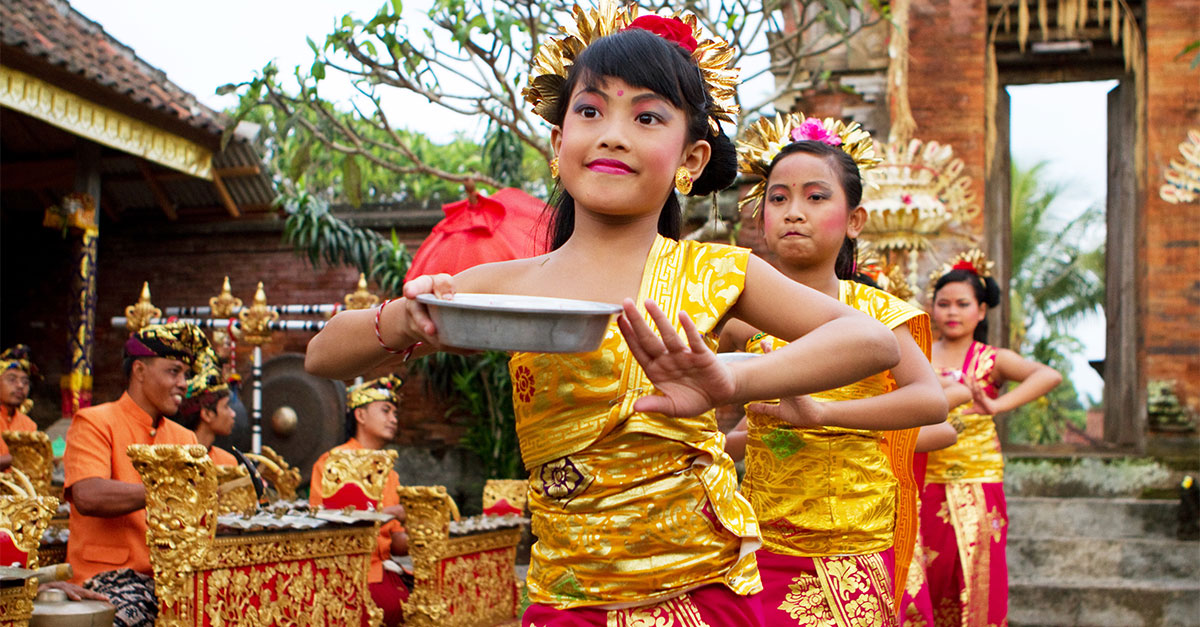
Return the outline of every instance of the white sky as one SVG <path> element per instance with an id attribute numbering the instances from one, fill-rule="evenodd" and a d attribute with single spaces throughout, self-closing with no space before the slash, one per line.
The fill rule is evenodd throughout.
<path id="1" fill-rule="evenodd" d="M 71 0 L 72 7 L 103 26 L 106 31 L 209 106 L 220 110 L 237 104 L 235 96 L 217 96 L 214 91 L 223 84 L 247 81 L 272 58 L 286 77 L 296 65 L 308 68 L 313 58 L 305 37 L 321 44 L 343 14 L 350 12 L 367 19 L 387 0 L 211 0 L 198 4 L 176 0 Z M 1077 214 L 1084 206 L 1105 200 L 1105 96 L 1112 82 L 1010 87 L 1013 158 L 1025 164 L 1048 159 L 1053 177 L 1071 183 L 1059 210 L 1066 216 Z M 389 89 L 384 103 L 395 124 L 420 129 L 436 141 L 446 141 L 455 131 L 482 134 L 482 121 L 451 114 L 412 95 Z M 1104 356 L 1104 324 L 1102 316 L 1080 325 L 1078 336 L 1087 346 L 1084 356 L 1076 360 L 1073 376 L 1080 391 L 1099 400 L 1102 382 L 1085 361 Z M 411 32 L 419 32 L 429 0 L 408 0 L 403 10 Z M 322 82 L 322 92 L 328 99 L 348 99 L 354 92 L 333 80 Z M 771 88 L 769 77 L 762 82 L 742 87 L 749 100 L 758 100 Z"/>

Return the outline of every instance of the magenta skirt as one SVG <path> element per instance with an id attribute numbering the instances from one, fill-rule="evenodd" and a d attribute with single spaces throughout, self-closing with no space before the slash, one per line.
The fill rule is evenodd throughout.
<path id="1" fill-rule="evenodd" d="M 763 624 L 758 596 L 740 596 L 722 585 L 707 585 L 672 599 L 650 605 L 616 610 L 585 608 L 562 610 L 539 604 L 531 604 L 523 614 L 522 627 L 632 627 L 646 625 L 658 627 L 759 627 Z"/>

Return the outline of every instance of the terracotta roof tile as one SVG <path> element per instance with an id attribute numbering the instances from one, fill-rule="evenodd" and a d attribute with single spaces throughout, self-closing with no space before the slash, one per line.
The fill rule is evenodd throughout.
<path id="1" fill-rule="evenodd" d="M 139 58 L 134 51 L 113 38 L 97 23 L 86 18 L 63 0 L 3 0 L 0 4 L 0 42 L 88 80 L 111 91 L 119 96 L 167 114 L 193 127 L 219 135 L 225 123 L 225 116 L 200 103 L 195 97 L 170 81 L 165 73 Z"/>

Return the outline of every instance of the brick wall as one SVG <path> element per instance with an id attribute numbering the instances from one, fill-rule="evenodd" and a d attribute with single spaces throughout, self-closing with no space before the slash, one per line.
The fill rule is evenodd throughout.
<path id="1" fill-rule="evenodd" d="M 987 16 L 985 3 L 974 0 L 913 0 L 909 19 L 910 33 L 909 94 L 910 105 L 917 127 L 914 136 L 925 141 L 935 141 L 952 146 L 956 157 L 965 162 L 964 174 L 971 177 L 976 199 L 984 199 L 986 102 L 985 85 Z"/>
<path id="2" fill-rule="evenodd" d="M 1173 379 L 1178 381 L 1180 396 L 1194 412 L 1200 412 L 1200 203 L 1173 205 L 1160 199 L 1158 189 L 1164 182 L 1164 173 L 1171 160 L 1182 161 L 1178 148 L 1189 129 L 1200 129 L 1200 69 L 1188 69 L 1192 54 L 1176 60 L 1177 55 L 1200 34 L 1200 11 L 1195 0 L 1156 0 L 1146 5 L 1147 77 L 1147 185 L 1144 215 L 1145 243 L 1141 250 L 1146 267 L 1145 300 L 1143 304 L 1144 366 L 1146 379 Z"/>

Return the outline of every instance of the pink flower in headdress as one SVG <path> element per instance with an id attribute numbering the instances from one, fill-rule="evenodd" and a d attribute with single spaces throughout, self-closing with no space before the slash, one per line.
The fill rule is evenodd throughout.
<path id="1" fill-rule="evenodd" d="M 806 140 L 817 141 L 834 146 L 840 146 L 842 142 L 841 138 L 836 134 L 826 129 L 819 119 L 812 117 L 807 117 L 802 124 L 791 131 L 791 139 L 794 141 L 804 141 Z"/>
<path id="2" fill-rule="evenodd" d="M 693 35 L 692 28 L 680 20 L 673 18 L 667 18 L 655 15 L 645 15 L 639 17 L 629 24 L 625 29 L 643 29 L 654 33 L 681 46 L 690 53 L 694 53 L 698 45 Z"/>
<path id="3" fill-rule="evenodd" d="M 904 194 L 901 199 L 903 204 L 907 206 L 912 204 L 913 198 L 911 194 Z"/>

